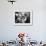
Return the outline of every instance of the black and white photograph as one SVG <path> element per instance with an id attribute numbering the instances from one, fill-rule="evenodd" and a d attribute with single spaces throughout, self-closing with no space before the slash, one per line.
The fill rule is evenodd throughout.
<path id="1" fill-rule="evenodd" d="M 18 25 L 31 25 L 32 23 L 32 12 L 27 12 L 29 11 L 25 12 L 15 12 L 15 24 Z"/>

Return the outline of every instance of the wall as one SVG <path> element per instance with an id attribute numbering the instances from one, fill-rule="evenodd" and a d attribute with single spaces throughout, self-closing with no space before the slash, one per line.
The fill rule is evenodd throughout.
<path id="1" fill-rule="evenodd" d="M 46 35 L 45 37 L 46 33 L 46 1 L 44 0 L 17 0 L 16 3 L 13 4 L 13 5 L 9 2 L 6 1 L 8 0 L 0 0 L 0 40 L 9 40 L 13 39 L 14 40 L 17 36 L 18 32 L 25 32 L 31 34 L 31 38 L 34 40 L 41 41 L 39 40 L 44 40 L 42 41 L 46 40 Z M 32 9 L 33 13 L 33 25 L 31 26 L 15 26 L 14 21 L 14 13 L 16 10 L 19 11 L 17 10 L 21 11 L 26 10 L 30 10 L 31 11 Z"/>

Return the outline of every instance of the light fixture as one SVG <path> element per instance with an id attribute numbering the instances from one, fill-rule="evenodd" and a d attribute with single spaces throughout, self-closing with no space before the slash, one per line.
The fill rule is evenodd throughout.
<path id="1" fill-rule="evenodd" d="M 8 2 L 11 2 L 12 4 L 17 1 L 14 0 L 8 0 Z"/>

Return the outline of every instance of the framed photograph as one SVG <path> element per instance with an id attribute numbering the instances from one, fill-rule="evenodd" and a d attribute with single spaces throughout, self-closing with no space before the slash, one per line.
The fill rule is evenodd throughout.
<path id="1" fill-rule="evenodd" d="M 26 11 L 22 12 L 16 11 L 15 14 L 15 25 L 20 26 L 28 26 L 32 25 L 32 11 L 30 12 L 28 11 L 24 12 Z"/>

